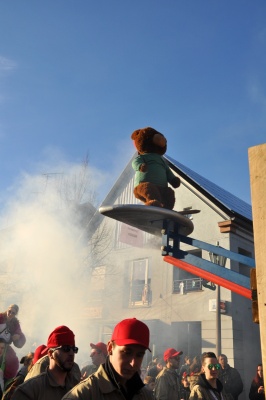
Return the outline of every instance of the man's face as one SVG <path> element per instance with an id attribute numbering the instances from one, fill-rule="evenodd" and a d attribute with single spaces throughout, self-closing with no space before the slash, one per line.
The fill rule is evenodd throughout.
<path id="1" fill-rule="evenodd" d="M 93 364 L 97 367 L 99 367 L 102 362 L 102 353 L 96 350 L 97 349 L 92 349 L 90 356 Z"/>
<path id="2" fill-rule="evenodd" d="M 168 367 L 172 369 L 178 369 L 180 364 L 180 356 L 175 356 L 177 357 L 173 357 L 168 360 Z"/>
<path id="3" fill-rule="evenodd" d="M 219 363 L 220 363 L 222 368 L 224 369 L 227 365 L 227 358 L 224 356 L 219 356 Z"/>
<path id="4" fill-rule="evenodd" d="M 75 354 L 72 348 L 71 348 L 69 352 L 66 352 L 63 350 L 64 346 L 61 350 L 61 348 L 55 350 L 51 352 L 50 356 L 58 367 L 65 372 L 69 372 L 72 368 L 74 363 Z"/>
<path id="5" fill-rule="evenodd" d="M 16 310 L 14 308 L 10 307 L 9 307 L 7 311 L 7 319 L 9 320 L 13 319 L 16 315 Z"/>
<path id="6" fill-rule="evenodd" d="M 111 350 L 110 360 L 116 372 L 120 375 L 121 379 L 121 383 L 125 383 L 128 380 L 132 378 L 135 373 L 141 371 L 141 366 L 145 352 L 145 348 L 142 346 L 134 344 L 130 345 L 120 346 L 117 345 L 113 342 L 109 342 L 108 347 L 109 355 Z"/>
<path id="7" fill-rule="evenodd" d="M 216 380 L 218 376 L 219 371 L 219 367 L 218 360 L 215 358 L 206 358 L 204 362 L 203 369 L 204 374 L 205 372 L 205 376 L 208 381 L 211 380 Z"/>
<path id="8" fill-rule="evenodd" d="M 2 356 L 4 352 L 5 348 L 5 343 L 0 342 L 0 356 Z"/>

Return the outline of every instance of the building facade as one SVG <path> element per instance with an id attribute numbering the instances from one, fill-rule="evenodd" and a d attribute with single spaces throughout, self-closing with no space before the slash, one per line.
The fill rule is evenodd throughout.
<path id="1" fill-rule="evenodd" d="M 147 323 L 151 332 L 151 348 L 153 354 L 162 354 L 166 348 L 173 347 L 193 357 L 205 351 L 215 351 L 216 341 L 216 292 L 203 285 L 203 280 L 164 262 L 161 253 L 161 239 L 107 217 L 96 215 L 94 224 L 107 223 L 110 230 L 111 251 L 102 264 L 97 266 L 93 271 L 90 289 L 95 294 L 88 310 L 88 317 L 98 322 L 91 334 L 95 335 L 95 340 L 108 341 L 113 327 L 120 320 L 124 318 L 136 317 Z M 220 247 L 254 258 L 254 247 L 251 212 L 251 206 L 173 160 L 166 158 L 172 170 L 181 180 L 181 186 L 175 190 L 176 196 L 175 211 L 187 210 L 187 217 L 191 219 L 194 225 L 194 232 L 189 236 L 214 245 L 219 242 Z M 250 383 L 257 363 L 261 361 L 260 339 L 258 326 L 252 321 L 251 302 L 252 301 L 221 287 L 221 350 L 228 358 L 230 365 L 238 369 L 244 381 L 245 389 L 240 398 L 247 398 Z M 127 204 L 141 204 L 133 197 L 133 184 L 134 174 L 130 161 L 105 199 L 102 205 Z M 234 261 L 227 259 L 225 267 L 249 277 L 249 267 Z M 181 248 L 209 261 L 208 252 L 183 244 Z M 189 214 L 190 209 L 199 209 L 199 214 Z M 148 353 L 146 363 L 152 357 Z M 206 284 L 213 289 L 213 284 Z"/>

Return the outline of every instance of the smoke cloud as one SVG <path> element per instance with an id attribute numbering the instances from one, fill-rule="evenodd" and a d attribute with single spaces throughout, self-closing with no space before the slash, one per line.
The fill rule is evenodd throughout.
<path id="1" fill-rule="evenodd" d="M 18 303 L 20 310 L 18 316 L 22 329 L 28 339 L 23 349 L 15 349 L 19 358 L 31 351 L 41 344 L 45 344 L 50 333 L 55 327 L 64 324 L 74 331 L 76 338 L 76 344 L 80 350 L 75 360 L 81 365 L 85 360 L 89 360 L 89 343 L 95 339 L 90 336 L 83 311 L 90 301 L 90 295 L 88 289 L 89 268 L 87 255 L 88 229 L 85 218 L 81 217 L 81 208 L 77 207 L 77 203 L 97 203 L 94 188 L 103 182 L 103 175 L 98 171 L 92 170 L 86 162 L 81 165 L 70 165 L 66 163 L 50 167 L 42 165 L 39 169 L 54 172 L 48 173 L 24 174 L 12 189 L 12 197 L 6 200 L 6 205 L 3 209 L 0 220 L 1 231 L 0 272 L 6 278 L 2 280 L 1 311 L 5 311 L 10 303 Z M 95 209 L 90 206 L 89 210 L 92 216 Z"/>

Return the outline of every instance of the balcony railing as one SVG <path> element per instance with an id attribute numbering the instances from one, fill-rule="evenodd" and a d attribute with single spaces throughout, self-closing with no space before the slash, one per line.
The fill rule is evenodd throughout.
<path id="1" fill-rule="evenodd" d="M 185 293 L 194 291 L 198 291 L 202 290 L 202 279 L 200 278 L 189 278 L 191 279 L 175 280 L 174 279 L 173 286 L 173 293 Z"/>

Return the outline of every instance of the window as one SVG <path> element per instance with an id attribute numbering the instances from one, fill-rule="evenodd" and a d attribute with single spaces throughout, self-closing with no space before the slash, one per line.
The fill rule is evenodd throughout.
<path id="1" fill-rule="evenodd" d="M 131 306 L 145 306 L 150 305 L 151 299 L 151 290 L 150 286 L 151 282 L 150 276 L 149 263 L 148 259 L 140 259 L 132 261 L 131 270 L 130 280 L 129 285 L 130 283 L 129 304 Z"/>
<path id="2" fill-rule="evenodd" d="M 91 278 L 90 287 L 90 291 L 93 292 L 94 300 L 99 300 L 103 297 L 104 293 L 105 285 L 106 267 L 104 266 L 100 266 L 93 269 Z"/>

